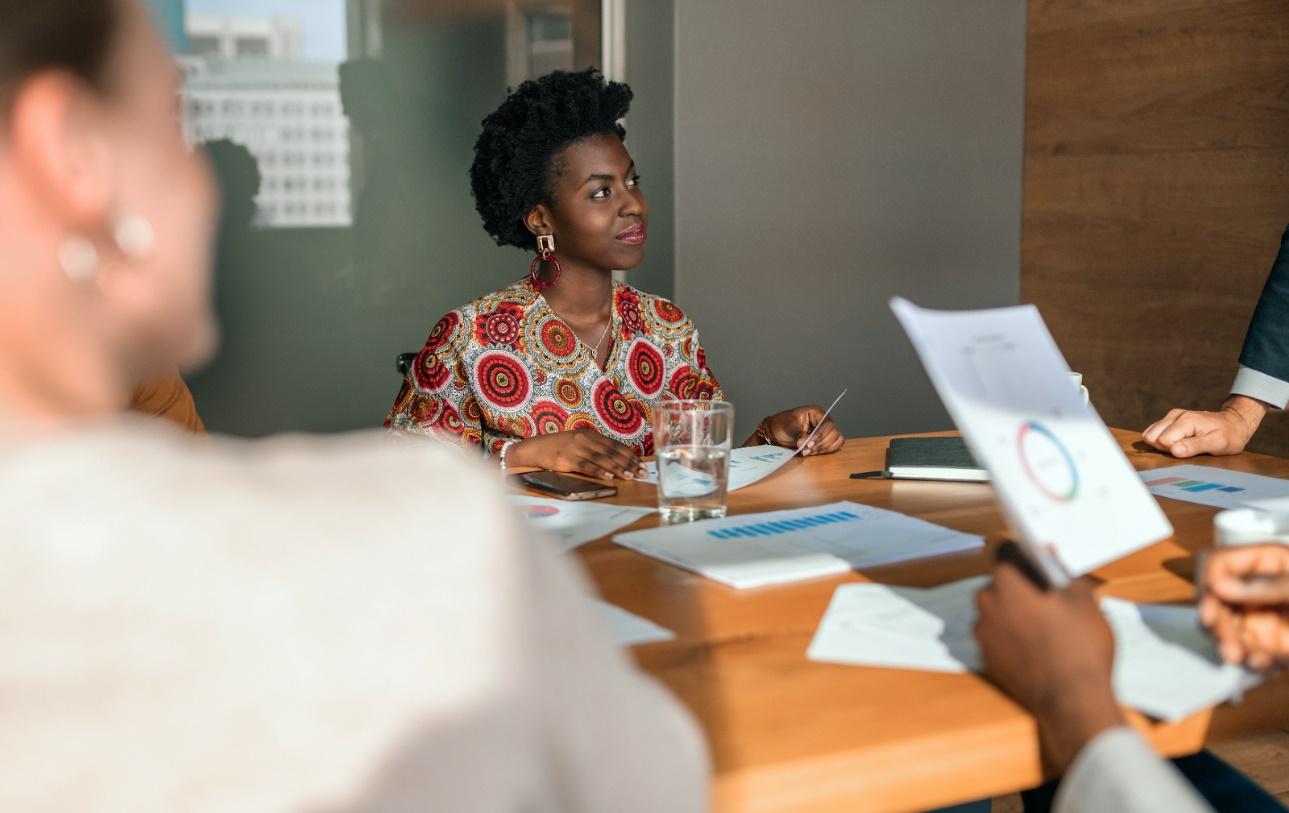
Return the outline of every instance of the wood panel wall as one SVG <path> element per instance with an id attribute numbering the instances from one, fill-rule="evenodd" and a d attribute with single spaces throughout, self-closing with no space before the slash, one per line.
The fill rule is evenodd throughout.
<path id="1" fill-rule="evenodd" d="M 1227 395 L 1247 324 L 1289 218 L 1289 0 L 1202 1 L 1198 0 L 1029 0 L 1021 297 L 1038 305 L 1073 369 L 1084 371 L 1095 404 L 1109 424 L 1141 429 L 1174 406 L 1213 408 Z M 1289 457 L 1289 420 L 1281 413 L 1266 422 L 1254 448 Z"/>

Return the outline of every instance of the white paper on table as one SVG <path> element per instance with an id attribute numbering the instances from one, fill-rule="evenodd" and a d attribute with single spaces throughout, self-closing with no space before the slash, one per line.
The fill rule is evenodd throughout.
<path id="1" fill-rule="evenodd" d="M 1106 597 L 1100 605 L 1115 634 L 1117 652 L 1113 677 L 1116 696 L 1124 703 L 1161 720 L 1176 721 L 1200 710 L 1239 696 L 1261 680 L 1254 674 L 1238 666 L 1223 663 L 1212 640 L 1200 626 L 1195 606 L 1139 604 Z"/>
<path id="2" fill-rule="evenodd" d="M 810 660 L 870 666 L 951 672 L 961 672 L 980 668 L 979 651 L 971 630 L 975 618 L 974 599 L 976 593 L 989 582 L 987 576 L 950 583 L 933 589 L 899 588 L 878 584 L 847 584 L 837 588 L 807 653 Z"/>
<path id="3" fill-rule="evenodd" d="M 1141 472 L 1140 476 L 1154 496 L 1226 509 L 1249 506 L 1258 508 L 1283 509 L 1284 506 L 1262 505 L 1263 501 L 1289 498 L 1289 480 L 1228 470 L 1221 468 L 1187 464 Z"/>
<path id="4" fill-rule="evenodd" d="M 1047 561 L 1046 549 L 1052 550 L 1068 572 L 1078 576 L 1171 535 L 1172 527 L 1091 406 L 1084 403 L 1068 379 L 1068 367 L 1035 308 L 1028 306 L 978 311 L 945 312 L 922 309 L 903 299 L 894 299 L 891 307 L 907 332 L 941 398 L 976 459 L 986 468 L 1014 533 L 1032 561 L 1056 583 L 1063 581 Z"/>
<path id="5" fill-rule="evenodd" d="M 989 581 L 982 577 L 953 582 L 933 589 L 898 588 L 875 584 L 839 585 L 806 653 L 811 660 L 853 665 L 949 672 L 981 671 L 982 663 L 972 630 L 976 620 L 975 593 Z M 1162 720 L 1174 721 L 1235 697 L 1261 681 L 1256 675 L 1240 667 L 1221 663 L 1211 640 L 1199 626 L 1195 606 L 1139 604 L 1106 597 L 1100 604 L 1115 636 L 1114 690 L 1118 701 Z"/>
<path id="6" fill-rule="evenodd" d="M 736 588 L 746 588 L 785 583 L 918 558 L 982 548 L 984 539 L 897 513 L 847 501 L 814 507 L 736 516 L 618 534 L 613 540 L 621 545 Z"/>
<path id="7" fill-rule="evenodd" d="M 613 640 L 618 646 L 627 647 L 675 639 L 675 633 L 649 620 L 621 608 L 598 599 L 592 599 L 595 610 L 610 633 Z"/>
<path id="8" fill-rule="evenodd" d="M 729 454 L 729 477 L 728 490 L 733 491 L 753 484 L 771 475 L 795 456 L 795 451 L 775 446 L 764 445 L 752 447 L 743 447 L 732 449 Z M 676 479 L 682 483 L 681 489 L 686 482 L 692 483 L 693 494 L 678 493 L 679 496 L 700 496 L 712 492 L 715 481 L 705 473 L 697 472 L 676 462 Z M 647 475 L 642 482 L 658 483 L 656 460 L 646 463 Z"/>
<path id="9" fill-rule="evenodd" d="M 552 540 L 563 553 L 572 550 L 587 542 L 607 535 L 628 525 L 653 512 L 656 509 L 597 503 L 589 501 L 569 501 L 512 494 L 510 500 L 530 526 Z"/>

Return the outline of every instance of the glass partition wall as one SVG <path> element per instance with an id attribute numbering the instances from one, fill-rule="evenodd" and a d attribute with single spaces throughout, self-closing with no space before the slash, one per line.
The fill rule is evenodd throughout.
<path id="1" fill-rule="evenodd" d="M 468 171 L 481 120 L 504 98 L 507 87 L 557 68 L 604 66 L 604 47 L 624 42 L 619 0 L 152 0 L 185 78 L 181 101 L 184 133 L 209 153 L 225 196 L 218 255 L 217 298 L 225 339 L 215 363 L 189 380 L 200 410 L 213 431 L 252 436 L 282 431 L 330 431 L 379 426 L 399 386 L 395 357 L 418 349 L 441 313 L 525 274 L 529 258 L 518 250 L 498 248 L 482 230 L 469 192 Z M 602 22 L 607 15 L 620 29 L 606 37 Z"/>

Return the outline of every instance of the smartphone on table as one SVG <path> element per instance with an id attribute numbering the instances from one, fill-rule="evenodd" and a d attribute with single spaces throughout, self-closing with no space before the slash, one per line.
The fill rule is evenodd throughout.
<path id="1" fill-rule="evenodd" d="M 614 486 L 551 471 L 538 471 L 515 475 L 524 486 L 548 493 L 565 500 L 588 500 L 618 495 L 618 489 Z"/>

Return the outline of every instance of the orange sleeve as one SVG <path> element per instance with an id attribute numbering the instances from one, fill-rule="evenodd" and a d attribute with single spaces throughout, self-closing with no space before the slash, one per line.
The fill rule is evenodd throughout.
<path id="1" fill-rule="evenodd" d="M 184 429 L 197 434 L 204 434 L 206 430 L 203 422 L 198 414 L 192 394 L 177 370 L 146 382 L 137 389 L 130 407 L 132 411 L 166 420 Z"/>

